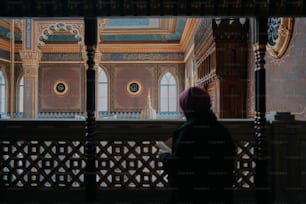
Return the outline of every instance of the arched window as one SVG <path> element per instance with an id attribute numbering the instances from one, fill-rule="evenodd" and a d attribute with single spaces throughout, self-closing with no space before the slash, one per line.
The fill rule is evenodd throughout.
<path id="1" fill-rule="evenodd" d="M 176 81 L 174 77 L 170 72 L 166 72 L 162 77 L 160 83 L 160 112 L 177 112 L 177 99 L 178 101 L 177 94 L 177 88 Z"/>
<path id="2" fill-rule="evenodd" d="M 18 114 L 22 114 L 23 113 L 23 109 L 24 95 L 24 77 L 22 77 L 24 76 L 20 77 L 18 84 L 18 93 L 17 106 L 18 104 L 17 108 Z"/>
<path id="3" fill-rule="evenodd" d="M 4 75 L 2 71 L 0 69 L 0 114 L 6 114 L 6 83 Z"/>
<path id="4" fill-rule="evenodd" d="M 101 112 L 102 111 L 108 111 L 108 81 L 107 76 L 103 68 L 99 67 L 98 72 L 98 79 L 97 96 L 97 111 Z"/>

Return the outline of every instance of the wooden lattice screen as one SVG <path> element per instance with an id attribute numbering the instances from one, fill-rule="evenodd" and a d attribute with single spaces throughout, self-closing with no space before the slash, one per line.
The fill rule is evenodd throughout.
<path id="1" fill-rule="evenodd" d="M 51 136 L 46 137 L 42 134 L 34 140 L 24 134 L 20 134 L 20 136 L 8 137 L 2 138 L 0 142 L 0 155 L 1 159 L 0 168 L 0 181 L 2 187 L 7 188 L 50 188 L 81 189 L 85 187 L 84 181 L 86 161 L 85 154 L 85 140 L 79 135 L 74 137 L 70 136 L 63 139 L 58 135 L 54 135 L 54 141 Z M 96 157 L 95 156 L 97 170 L 96 175 L 96 182 L 98 189 L 142 189 L 146 188 L 151 189 L 160 189 L 167 186 L 167 175 L 162 171 L 162 167 L 158 157 L 158 150 L 154 143 L 168 136 L 161 136 L 158 134 L 153 137 L 143 135 L 147 130 L 147 135 L 154 134 L 153 129 L 168 135 L 166 125 L 140 125 L 140 123 L 138 128 L 128 129 L 114 125 L 112 131 L 117 130 L 125 133 L 118 138 L 115 131 L 113 135 L 104 131 L 109 137 L 97 140 Z M 255 164 L 254 157 L 254 141 L 242 140 L 243 136 L 241 134 L 237 140 L 235 138 L 237 154 L 236 158 L 235 181 L 235 185 L 236 189 L 252 189 L 254 185 Z M 133 134 L 138 131 L 138 135 L 134 139 Z M 46 129 L 47 122 L 43 128 Z M 178 125 L 174 124 L 172 129 Z M 144 137 L 139 137 L 140 133 Z"/>

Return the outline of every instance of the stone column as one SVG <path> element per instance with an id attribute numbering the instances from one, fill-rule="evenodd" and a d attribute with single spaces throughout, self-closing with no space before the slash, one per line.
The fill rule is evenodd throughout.
<path id="1" fill-rule="evenodd" d="M 23 71 L 24 75 L 24 110 L 23 117 L 26 118 L 36 118 L 38 113 L 38 74 L 39 64 L 41 57 L 41 53 L 40 51 L 32 50 L 23 50 L 19 52 L 22 60 Z"/>

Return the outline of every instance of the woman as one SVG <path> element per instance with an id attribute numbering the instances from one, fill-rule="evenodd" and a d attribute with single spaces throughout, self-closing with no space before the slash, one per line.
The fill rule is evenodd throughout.
<path id="1" fill-rule="evenodd" d="M 179 101 L 180 106 L 184 113 L 186 120 L 182 126 L 174 132 L 172 139 L 172 151 L 163 152 L 159 155 L 164 169 L 168 176 L 169 184 L 173 189 L 172 203 L 186 202 L 195 203 L 232 203 L 232 196 L 233 174 L 235 149 L 233 142 L 229 133 L 222 124 L 218 122 L 216 116 L 211 110 L 211 106 L 210 97 L 206 91 L 199 87 L 192 87 L 185 90 L 180 94 Z"/>

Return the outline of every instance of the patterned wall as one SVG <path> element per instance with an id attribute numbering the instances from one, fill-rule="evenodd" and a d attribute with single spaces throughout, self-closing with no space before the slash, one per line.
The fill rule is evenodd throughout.
<path id="1" fill-rule="evenodd" d="M 39 112 L 52 111 L 63 111 L 67 112 L 72 111 L 80 111 L 82 104 L 82 99 L 84 96 L 83 91 L 81 87 L 83 82 L 82 78 L 83 74 L 79 65 L 74 65 L 57 64 L 53 65 L 40 65 L 39 92 Z"/>
<path id="2" fill-rule="evenodd" d="M 150 88 L 151 103 L 153 108 L 158 112 L 158 104 L 159 82 L 161 75 L 168 71 L 172 73 L 177 80 L 178 92 L 181 91 L 184 78 L 183 75 L 179 77 L 182 71 L 183 66 L 176 64 L 132 64 L 126 63 L 124 64 L 104 64 L 103 67 L 107 67 L 110 72 L 110 111 L 133 111 L 138 112 L 142 110 L 146 104 L 147 100 L 148 91 Z M 141 86 L 139 92 L 135 93 L 131 92 L 128 88 L 131 82 L 136 82 Z"/>
<path id="3" fill-rule="evenodd" d="M 111 94 L 111 105 L 113 110 L 120 111 L 124 110 L 125 111 L 139 111 L 145 106 L 148 90 L 150 87 L 151 98 L 155 99 L 155 93 L 154 80 L 155 76 L 156 64 L 113 64 L 112 67 L 112 72 L 111 85 L 112 89 Z M 130 82 L 137 82 L 140 86 L 140 92 L 135 94 L 127 89 Z M 155 101 L 152 99 L 152 106 L 156 107 Z"/>
<path id="4" fill-rule="evenodd" d="M 306 18 L 295 18 L 294 20 L 295 22 L 293 30 L 293 35 L 288 48 L 284 55 L 278 59 L 273 57 L 267 53 L 266 56 L 266 74 L 268 79 L 266 84 L 267 90 L 267 112 L 274 111 L 286 112 L 290 112 L 295 115 L 296 118 L 306 118 L 306 48 L 306 40 L 305 36 L 306 30 Z"/>

